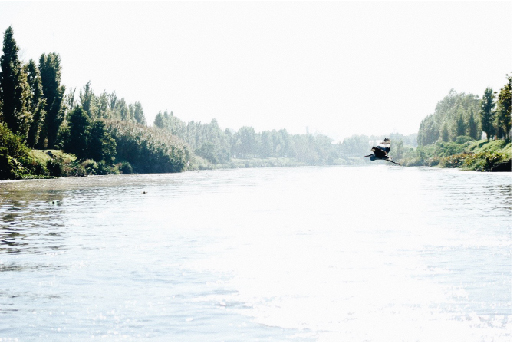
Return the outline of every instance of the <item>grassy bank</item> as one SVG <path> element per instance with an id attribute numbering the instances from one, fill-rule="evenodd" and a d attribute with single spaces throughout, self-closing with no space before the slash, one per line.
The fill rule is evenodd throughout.
<path id="1" fill-rule="evenodd" d="M 421 147 L 416 148 L 415 150 L 407 154 L 400 162 L 403 166 L 433 166 L 453 168 L 460 168 L 463 170 L 486 171 L 510 171 L 510 165 L 512 158 L 512 144 L 503 140 L 498 140 L 490 141 L 484 140 L 476 141 L 460 136 L 456 142 L 439 142 Z"/>
<path id="2" fill-rule="evenodd" d="M 124 163 L 109 165 L 102 161 L 99 162 L 89 159 L 82 161 L 78 160 L 75 155 L 58 150 L 31 150 L 30 155 L 35 162 L 42 166 L 41 171 L 44 172 L 36 177 L 58 177 L 79 176 L 96 175 L 117 174 L 122 173 L 125 167 Z"/>

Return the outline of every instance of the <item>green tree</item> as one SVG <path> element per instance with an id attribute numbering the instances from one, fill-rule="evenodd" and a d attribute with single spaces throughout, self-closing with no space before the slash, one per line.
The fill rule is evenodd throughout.
<path id="1" fill-rule="evenodd" d="M 27 145 L 33 148 L 38 143 L 45 116 L 45 112 L 44 108 L 47 100 L 44 98 L 40 74 L 36 63 L 31 59 L 25 67 L 31 94 L 30 101 L 29 110 L 32 114 L 31 121 L 29 124 L 29 129 L 27 139 Z"/>
<path id="2" fill-rule="evenodd" d="M 48 54 L 42 54 L 40 58 L 39 65 L 44 97 L 46 98 L 45 113 L 46 111 L 44 130 L 44 135 L 47 140 L 48 148 L 53 148 L 55 145 L 59 128 L 64 118 L 63 98 L 65 91 L 65 87 L 61 85 L 61 63 L 60 56 L 56 53 L 50 53 Z"/>
<path id="3" fill-rule="evenodd" d="M 165 125 L 164 120 L 163 114 L 160 111 L 156 116 L 154 120 L 154 126 L 155 126 L 159 128 L 164 128 Z"/>
<path id="4" fill-rule="evenodd" d="M 435 120 L 434 115 L 429 115 L 425 118 L 424 118 L 420 124 L 420 129 L 418 133 L 417 141 L 418 145 L 422 146 L 434 143 L 439 139 L 439 130 L 437 124 Z"/>
<path id="5" fill-rule="evenodd" d="M 464 136 L 466 133 L 466 125 L 464 121 L 463 114 L 462 110 L 458 111 L 456 118 L 455 127 L 455 137 Z"/>
<path id="6" fill-rule="evenodd" d="M 478 128 L 477 124 L 473 110 L 471 110 L 468 121 L 468 135 L 474 139 L 477 140 L 479 139 L 478 134 Z"/>
<path id="7" fill-rule="evenodd" d="M 76 105 L 75 96 L 76 88 L 71 88 L 68 93 L 64 96 L 63 103 L 64 101 L 64 105 L 68 110 L 72 110 L 74 109 Z"/>
<path id="8" fill-rule="evenodd" d="M 401 140 L 397 143 L 396 154 L 396 159 L 400 159 L 404 156 L 404 152 L 403 141 Z"/>
<path id="9" fill-rule="evenodd" d="M 443 131 L 443 126 L 446 122 L 447 129 L 449 129 L 449 139 L 457 137 L 457 131 L 462 132 L 463 123 L 465 123 L 471 111 L 477 112 L 479 108 L 480 104 L 478 97 L 471 94 L 457 93 L 452 89 L 447 96 L 437 103 L 436 108 L 434 113 L 429 115 L 425 118 L 421 122 L 417 137 L 417 143 L 421 146 L 428 145 L 437 142 L 439 138 L 443 139 L 442 135 Z M 457 123 L 460 119 L 460 113 L 463 117 L 463 121 Z"/>
<path id="10" fill-rule="evenodd" d="M 9 129 L 5 123 L 0 122 L 0 180 L 11 179 L 19 179 L 30 174 L 30 170 L 26 167 L 36 167 L 29 154 L 30 150 L 23 142 L 21 137 L 15 134 Z"/>
<path id="11" fill-rule="evenodd" d="M 494 99 L 494 95 L 491 88 L 486 88 L 484 95 L 481 102 L 481 106 L 480 113 L 482 125 L 482 129 L 486 134 L 488 140 L 493 137 L 495 133 L 494 122 L 495 110 L 494 112 L 495 104 Z"/>
<path id="12" fill-rule="evenodd" d="M 108 97 L 110 110 L 113 112 L 115 110 L 117 102 L 117 96 L 115 92 L 115 91 L 108 95 Z"/>
<path id="13" fill-rule="evenodd" d="M 107 129 L 117 143 L 117 160 L 129 162 L 132 167 L 134 172 L 143 173 L 160 173 L 179 172 L 184 170 L 189 159 L 190 155 L 187 147 L 182 141 L 173 135 L 169 135 L 168 131 L 156 128 L 149 128 L 145 126 L 124 121 L 106 121 Z"/>
<path id="14" fill-rule="evenodd" d="M 0 60 L 1 67 L 0 78 L 0 100 L 2 103 L 2 119 L 13 133 L 18 134 L 26 139 L 29 123 L 31 119 L 31 113 L 29 112 L 30 92 L 26 74 L 18 57 L 18 51 L 19 49 L 13 36 L 13 31 L 10 25 L 4 33 L 3 50 L 3 54 Z"/>
<path id="15" fill-rule="evenodd" d="M 66 143 L 64 147 L 65 151 L 76 155 L 78 159 L 86 159 L 88 151 L 89 132 L 91 124 L 91 121 L 86 112 L 82 107 L 76 106 L 70 113 L 68 118 L 69 134 L 69 139 Z"/>
<path id="16" fill-rule="evenodd" d="M 247 157 L 256 153 L 257 146 L 256 141 L 256 134 L 254 128 L 243 126 L 238 132 L 239 137 L 240 141 L 240 145 L 238 153 L 243 157 Z"/>
<path id="17" fill-rule="evenodd" d="M 206 159 L 210 162 L 214 164 L 215 164 L 219 163 L 218 154 L 219 156 L 218 146 L 217 146 L 211 142 L 206 142 L 202 144 L 201 148 L 196 150 L 196 154 Z"/>
<path id="18" fill-rule="evenodd" d="M 281 147 L 280 150 L 280 155 L 278 156 L 286 157 L 291 154 L 291 139 L 286 129 L 282 129 L 278 131 L 278 137 L 279 143 Z"/>
<path id="19" fill-rule="evenodd" d="M 86 157 L 91 158 L 96 161 L 104 161 L 109 164 L 113 162 L 116 154 L 116 143 L 115 141 L 106 130 L 104 121 L 100 120 L 97 120 L 93 122 L 88 131 L 89 134 L 87 138 L 87 152 Z"/>
<path id="20" fill-rule="evenodd" d="M 141 103 L 137 101 L 134 104 L 134 110 L 133 117 L 135 121 L 139 124 L 141 124 L 146 125 L 146 121 Z"/>
<path id="21" fill-rule="evenodd" d="M 272 156 L 274 148 L 273 146 L 272 133 L 271 131 L 263 131 L 261 134 L 261 146 L 260 153 L 262 157 L 267 157 Z"/>
<path id="22" fill-rule="evenodd" d="M 507 75 L 508 83 L 500 91 L 498 98 L 498 109 L 496 117 L 497 125 L 499 127 L 504 131 L 505 138 L 510 141 L 511 119 L 511 105 L 512 99 L 511 95 L 512 83 L 512 76 Z"/>
<path id="23" fill-rule="evenodd" d="M 111 117 L 111 111 L 109 107 L 109 100 L 108 95 L 106 91 L 105 91 L 97 98 L 96 111 L 95 118 L 100 118 L 107 119 Z"/>
<path id="24" fill-rule="evenodd" d="M 442 127 L 441 131 L 441 135 L 442 141 L 447 142 L 449 141 L 449 135 L 448 124 L 445 122 Z"/>
<path id="25" fill-rule="evenodd" d="M 122 98 L 116 102 L 115 109 L 115 113 L 116 113 L 115 117 L 123 121 L 130 121 L 129 114 L 129 110 L 126 101 Z"/>
<path id="26" fill-rule="evenodd" d="M 95 118 L 96 111 L 95 100 L 95 96 L 93 91 L 91 87 L 91 81 L 88 81 L 79 95 L 81 107 L 86 111 L 88 115 L 91 119 Z"/>

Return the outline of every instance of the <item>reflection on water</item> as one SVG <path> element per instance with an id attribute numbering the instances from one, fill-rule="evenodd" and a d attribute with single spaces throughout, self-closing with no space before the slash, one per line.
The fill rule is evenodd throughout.
<path id="1" fill-rule="evenodd" d="M 58 250 L 61 246 L 61 231 L 63 226 L 59 208 L 62 202 L 62 195 L 54 192 L 42 193 L 30 191 L 25 191 L 17 192 L 16 189 L 17 184 L 25 186 L 21 183 L 4 183 L 2 188 L 0 208 L 0 254 L 7 253 L 20 253 L 24 252 L 34 254 L 41 254 L 48 250 Z M 41 236 L 46 236 L 42 241 Z"/>
<path id="2" fill-rule="evenodd" d="M 381 165 L 366 167 L 278 168 L 195 172 L 167 175 L 126 175 L 11 182 L 0 182 L 0 340 L 44 341 L 221 340 L 251 341 L 312 340 L 403 340 L 510 341 L 512 329 L 512 224 L 512 182 L 508 175 L 425 168 L 403 168 Z"/>

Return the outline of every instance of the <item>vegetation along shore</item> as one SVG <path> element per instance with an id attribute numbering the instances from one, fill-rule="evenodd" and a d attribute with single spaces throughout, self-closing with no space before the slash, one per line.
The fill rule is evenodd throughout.
<path id="1" fill-rule="evenodd" d="M 355 135 L 337 143 L 323 134 L 290 134 L 285 129 L 259 132 L 247 126 L 238 130 L 222 129 L 215 118 L 210 123 L 192 122 L 186 123 L 167 111 L 158 113 L 152 125 L 148 127 L 141 102 L 128 103 L 114 92 L 95 93 L 90 82 L 77 92 L 61 84 L 62 63 L 58 53 L 43 53 L 38 62 L 31 60 L 25 62 L 20 60 L 12 26 L 4 32 L 0 77 L 0 179 L 46 178 L 50 177 L 121 173 L 170 173 L 201 169 L 282 166 L 360 164 L 369 162 L 362 158 L 382 136 Z M 417 134 L 405 135 L 394 133 L 389 135 L 393 143 L 390 155 L 404 166 L 428 166 L 451 167 L 482 171 L 511 171 L 512 148 L 510 143 L 511 121 L 511 92 L 512 76 L 507 75 L 505 85 L 497 92 L 486 88 L 482 97 L 452 91 L 438 103 L 434 113 L 424 118 Z"/>

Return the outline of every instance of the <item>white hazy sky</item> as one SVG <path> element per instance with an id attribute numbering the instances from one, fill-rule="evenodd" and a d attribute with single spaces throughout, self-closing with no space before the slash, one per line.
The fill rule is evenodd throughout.
<path id="1" fill-rule="evenodd" d="M 58 52 L 63 60 L 62 81 L 68 88 L 77 86 L 77 92 L 90 80 L 95 93 L 114 91 L 128 102 L 141 101 L 148 122 L 152 123 L 158 111 L 171 110 L 182 120 L 208 122 L 215 117 L 222 128 L 238 129 L 245 125 L 254 127 L 257 131 L 286 128 L 291 133 L 321 132 L 337 140 L 355 134 L 415 133 L 425 116 L 434 112 L 436 104 L 453 88 L 457 91 L 482 95 L 487 86 L 497 90 L 506 84 L 505 74 L 512 74 L 512 53 L 511 34 L 512 2 L 433 1 L 429 2 L 348 2 L 342 1 L 316 2 L 269 1 L 211 2 L 171 1 L 149 2 L 9 2 L 1 1 L 0 6 L 0 29 L 2 33 L 11 24 L 23 59 L 38 59 L 42 53 Z"/>

